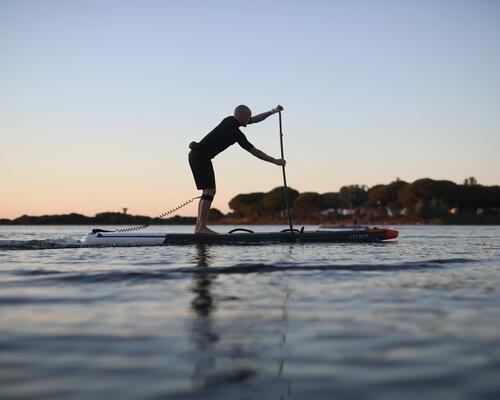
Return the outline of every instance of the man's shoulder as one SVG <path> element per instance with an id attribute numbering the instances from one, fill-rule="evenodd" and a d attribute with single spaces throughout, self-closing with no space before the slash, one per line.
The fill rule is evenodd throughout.
<path id="1" fill-rule="evenodd" d="M 221 130 L 225 132 L 231 132 L 233 133 L 242 132 L 238 129 L 240 128 L 240 124 L 239 123 L 234 116 L 229 116 L 225 118 L 224 118 L 218 126 L 218 130 Z"/>
<path id="2" fill-rule="evenodd" d="M 222 120 L 221 124 L 233 125 L 237 127 L 240 125 L 234 116 L 228 116 Z"/>

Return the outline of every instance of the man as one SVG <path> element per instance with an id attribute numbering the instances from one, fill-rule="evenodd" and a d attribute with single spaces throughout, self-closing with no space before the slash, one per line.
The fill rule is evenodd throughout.
<path id="1" fill-rule="evenodd" d="M 196 224 L 195 233 L 206 234 L 217 234 L 207 227 L 208 214 L 214 197 L 216 192 L 215 177 L 213 167 L 211 160 L 213 158 L 236 142 L 243 148 L 259 159 L 281 166 L 285 166 L 286 162 L 284 159 L 276 159 L 269 156 L 260 150 L 256 148 L 249 142 L 244 134 L 240 131 L 239 127 L 254 123 L 261 122 L 274 113 L 282 111 L 283 107 L 279 105 L 270 111 L 262 113 L 252 117 L 251 109 L 244 105 L 238 105 L 234 111 L 234 115 L 226 118 L 199 142 L 193 142 L 188 146 L 191 150 L 189 154 L 189 161 L 196 184 L 197 188 L 204 191 L 203 192 L 199 202 L 197 223 Z"/>

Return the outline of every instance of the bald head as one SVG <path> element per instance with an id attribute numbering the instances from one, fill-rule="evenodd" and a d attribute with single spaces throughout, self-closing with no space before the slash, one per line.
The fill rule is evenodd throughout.
<path id="1" fill-rule="evenodd" d="M 246 126 L 250 121 L 251 116 L 252 114 L 250 108 L 245 105 L 239 105 L 235 108 L 234 112 L 234 116 L 238 121 L 241 125 Z"/>

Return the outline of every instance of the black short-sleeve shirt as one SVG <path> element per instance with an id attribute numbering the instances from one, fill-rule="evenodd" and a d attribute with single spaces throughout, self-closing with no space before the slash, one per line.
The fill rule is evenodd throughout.
<path id="1" fill-rule="evenodd" d="M 196 147 L 196 151 L 204 152 L 209 158 L 213 158 L 218 154 L 237 142 L 241 147 L 248 151 L 250 151 L 254 146 L 249 142 L 244 134 L 239 128 L 242 125 L 232 116 L 226 118 L 200 141 Z"/>

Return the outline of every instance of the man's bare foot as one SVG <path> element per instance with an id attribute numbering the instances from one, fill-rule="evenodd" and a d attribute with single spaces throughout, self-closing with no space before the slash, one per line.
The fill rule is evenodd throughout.
<path id="1" fill-rule="evenodd" d="M 196 229 L 195 230 L 195 234 L 219 234 L 219 233 L 212 230 L 207 227 L 204 228 Z"/>

